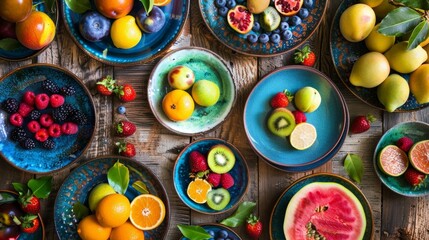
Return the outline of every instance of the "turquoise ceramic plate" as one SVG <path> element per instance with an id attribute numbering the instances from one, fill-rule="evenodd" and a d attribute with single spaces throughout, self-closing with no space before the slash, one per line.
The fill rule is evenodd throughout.
<path id="1" fill-rule="evenodd" d="M 168 129 L 178 134 L 185 135 L 194 135 L 206 133 L 214 129 L 224 122 L 231 110 L 235 102 L 236 96 L 236 88 L 230 71 L 225 63 L 218 55 L 211 51 L 206 49 L 194 47 L 188 47 L 175 50 L 169 53 L 159 61 L 152 71 L 149 79 L 148 88 L 148 99 L 152 112 L 161 124 Z M 162 101 L 164 97 L 169 91 L 173 90 L 168 83 L 167 78 L 168 72 L 177 65 L 183 65 L 192 69 L 195 75 L 195 81 L 206 79 L 217 84 L 220 90 L 220 96 L 218 101 L 215 105 L 208 107 L 202 107 L 195 103 L 195 109 L 191 117 L 184 121 L 173 121 L 167 118 L 162 109 Z M 191 94 L 191 89 L 186 90 Z"/>
<path id="2" fill-rule="evenodd" d="M 54 221 L 57 234 L 60 239 L 68 240 L 71 239 L 79 239 L 77 232 L 77 226 L 79 221 L 75 216 L 72 210 L 74 204 L 79 202 L 88 206 L 88 199 L 91 189 L 100 183 L 107 182 L 107 171 L 118 160 L 129 168 L 130 182 L 125 195 L 130 201 L 141 194 L 130 185 L 138 180 L 143 181 L 146 185 L 149 193 L 157 196 L 164 202 L 166 210 L 166 215 L 162 224 L 153 230 L 144 231 L 145 239 L 152 240 L 156 240 L 165 239 L 167 233 L 170 220 L 170 206 L 167 194 L 162 184 L 153 172 L 144 165 L 132 159 L 118 156 L 104 156 L 85 163 L 74 169 L 64 181 L 59 190 L 55 200 L 54 211 Z"/>
<path id="3" fill-rule="evenodd" d="M 45 229 L 44 225 L 43 220 L 40 214 L 38 214 L 39 222 L 40 220 L 40 225 L 38 229 L 33 233 L 30 233 L 32 234 L 22 232 L 17 239 L 18 240 L 44 240 L 45 238 Z M 0 190 L 0 193 L 5 194 L 9 194 L 10 196 L 17 197 L 18 195 L 17 193 L 12 191 L 6 190 Z"/>
<path id="4" fill-rule="evenodd" d="M 228 238 L 231 240 L 241 240 L 240 236 L 236 233 L 230 228 L 224 225 L 219 224 L 215 223 L 211 223 L 207 224 L 199 225 L 208 232 L 212 230 L 215 235 L 217 238 L 219 231 L 226 231 L 228 234 Z M 182 237 L 181 236 L 180 240 L 188 240 L 188 238 Z M 218 239 L 222 239 L 224 238 L 220 238 Z M 214 237 L 213 239 L 215 239 Z"/>
<path id="5" fill-rule="evenodd" d="M 290 185 L 281 195 L 277 201 L 272 211 L 270 219 L 269 228 L 270 239 L 275 240 L 285 240 L 283 229 L 284 220 L 286 209 L 292 197 L 302 188 L 308 184 L 315 182 L 334 182 L 340 184 L 345 187 L 349 190 L 356 196 L 363 206 L 366 218 L 367 225 L 363 239 L 373 239 L 374 235 L 374 223 L 371 208 L 368 201 L 361 191 L 349 180 L 341 176 L 335 174 L 325 173 L 319 173 L 306 176 L 299 179 Z"/>
<path id="6" fill-rule="evenodd" d="M 16 143 L 8 138 L 4 139 L 0 138 L 0 156 L 13 166 L 21 170 L 37 174 L 46 174 L 63 168 L 80 158 L 90 145 L 95 131 L 97 121 L 93 102 L 91 94 L 79 78 L 69 71 L 54 65 L 46 64 L 33 64 L 18 68 L 7 74 L 0 79 L 0 103 L 9 98 L 14 98 L 20 101 L 24 93 L 30 90 L 36 93 L 47 92 L 42 87 L 42 81 L 46 79 L 50 79 L 60 87 L 69 85 L 74 87 L 76 93 L 72 96 L 67 96 L 64 101 L 71 104 L 76 109 L 85 114 L 87 120 L 86 124 L 79 126 L 78 134 L 70 135 L 64 135 L 54 139 L 56 146 L 53 150 L 45 150 L 36 140 L 36 148 L 29 150 L 25 150 Z M 6 124 L 6 133 L 10 134 L 12 127 Z M 50 113 L 49 108 L 40 112 L 44 113 Z M 24 126 L 31 120 L 26 119 Z"/>
<path id="7" fill-rule="evenodd" d="M 81 35 L 78 28 L 79 24 L 79 20 L 82 14 L 74 13 L 66 4 L 67 0 L 61 0 L 62 6 L 62 16 L 67 30 L 78 47 L 91 57 L 103 63 L 114 65 L 134 65 L 150 61 L 161 55 L 165 51 L 169 49 L 178 37 L 183 27 L 189 12 L 189 1 L 183 0 L 173 0 L 166 6 L 161 7 L 165 14 L 166 22 L 164 26 L 159 32 L 149 34 L 143 33 L 141 40 L 135 47 L 128 49 L 121 49 L 114 47 L 113 43 L 109 37 L 101 42 L 90 42 L 84 39 Z M 142 6 L 140 0 L 134 0 L 134 5 L 133 9 L 129 15 L 135 15 Z M 103 53 L 107 48 L 107 54 Z"/>
<path id="8" fill-rule="evenodd" d="M 361 87 L 356 87 L 349 82 L 349 78 L 354 62 L 362 55 L 369 51 L 366 47 L 364 41 L 353 43 L 346 40 L 342 35 L 339 28 L 339 20 L 343 12 L 350 6 L 360 1 L 356 0 L 343 0 L 341 3 L 336 13 L 332 24 L 331 31 L 330 42 L 331 54 L 334 65 L 338 75 L 341 80 L 352 93 L 358 98 L 367 104 L 378 109 L 385 110 L 385 107 L 380 102 L 377 97 L 377 88 L 370 89 Z M 429 106 L 429 103 L 423 104 L 418 104 L 414 96 L 410 93 L 409 97 L 405 104 L 394 111 L 399 112 L 404 112 L 418 110 Z M 405 79 L 409 80 L 409 74 L 401 74 Z"/>
<path id="9" fill-rule="evenodd" d="M 247 190 L 249 179 L 249 174 L 246 161 L 244 157 L 235 146 L 221 139 L 213 138 L 204 138 L 193 142 L 183 149 L 177 158 L 173 171 L 174 186 L 177 193 L 180 198 L 187 206 L 196 211 L 207 214 L 217 214 L 225 212 L 235 208 L 244 196 L 244 195 Z M 223 144 L 229 147 L 234 153 L 236 160 L 234 167 L 229 172 L 234 179 L 234 185 L 228 189 L 231 197 L 229 204 L 222 210 L 218 211 L 212 209 L 206 204 L 198 204 L 188 197 L 187 192 L 188 185 L 192 180 L 189 176 L 190 171 L 189 160 L 189 156 L 192 151 L 196 150 L 206 156 L 211 147 L 218 144 Z"/>
<path id="10" fill-rule="evenodd" d="M 384 133 L 378 143 L 374 152 L 373 159 L 373 164 L 375 171 L 383 184 L 390 189 L 395 192 L 402 195 L 412 197 L 417 197 L 424 196 L 429 194 L 429 180 L 427 177 L 424 183 L 421 187 L 417 188 L 413 188 L 408 184 L 403 176 L 395 177 L 389 176 L 383 173 L 378 166 L 378 157 L 381 151 L 385 146 L 390 145 L 395 145 L 397 140 L 404 136 L 408 137 L 412 139 L 414 143 L 424 140 L 429 140 L 429 124 L 424 122 L 404 122 L 396 125 Z"/>
<path id="11" fill-rule="evenodd" d="M 38 55 L 50 46 L 49 45 L 39 50 L 32 50 L 25 47 L 17 43 L 17 47 L 12 50 L 7 50 L 0 48 L 0 59 L 8 61 L 21 61 L 29 59 L 34 57 Z M 58 29 L 58 20 L 59 16 L 58 11 L 58 2 L 55 0 L 54 3 L 53 9 L 49 9 L 46 5 L 43 0 L 33 0 L 33 6 L 35 6 L 38 11 L 42 11 L 47 14 L 52 19 Z"/>
<path id="12" fill-rule="evenodd" d="M 313 68 L 301 66 L 289 66 L 280 68 L 265 76 L 254 88 L 247 99 L 244 111 L 244 124 L 247 137 L 252 147 L 258 155 L 277 166 L 293 167 L 306 166 L 321 161 L 332 152 L 339 143 L 343 134 L 347 131 L 346 127 L 348 119 L 347 114 L 347 107 L 341 94 L 337 87 L 323 74 Z M 309 86 L 313 87 L 319 91 L 322 100 L 318 109 L 311 113 L 306 113 L 307 121 L 315 126 L 317 133 L 317 138 L 314 144 L 309 148 L 305 150 L 296 150 L 290 144 L 288 138 L 281 138 L 274 135 L 268 130 L 266 122 L 267 118 L 272 110 L 269 103 L 271 98 L 277 93 L 286 89 L 292 93 L 294 93 L 304 86 Z M 288 108 L 292 110 L 292 103 Z"/>
<path id="13" fill-rule="evenodd" d="M 293 26 L 290 24 L 289 30 L 294 34 L 290 40 L 281 40 L 277 45 L 270 42 L 265 44 L 260 42 L 253 44 L 247 40 L 247 35 L 255 32 L 252 30 L 247 34 L 241 34 L 238 33 L 230 27 L 225 17 L 219 15 L 218 10 L 213 0 L 199 0 L 200 11 L 205 23 L 214 36 L 222 43 L 233 50 L 248 55 L 266 57 L 285 53 L 298 47 L 311 37 L 319 25 L 325 13 L 327 6 L 327 0 L 314 0 L 312 6 L 308 8 L 309 12 L 309 17 L 303 19 L 301 25 Z M 236 0 L 237 4 L 246 5 L 246 1 L 240 0 Z M 255 19 L 259 18 L 261 14 L 254 14 Z"/>

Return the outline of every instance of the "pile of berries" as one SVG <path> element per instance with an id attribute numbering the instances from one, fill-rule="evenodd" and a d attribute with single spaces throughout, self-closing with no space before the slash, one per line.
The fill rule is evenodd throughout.
<path id="1" fill-rule="evenodd" d="M 66 97 L 75 95 L 75 90 L 73 86 L 68 86 L 60 87 L 51 80 L 47 79 L 42 82 L 42 88 L 44 92 L 37 93 L 32 91 L 26 91 L 20 100 L 13 98 L 9 98 L 2 102 L 1 108 L 9 114 L 9 123 L 14 127 L 9 136 L 12 141 L 18 142 L 21 147 L 25 149 L 34 149 L 38 142 L 43 149 L 53 149 L 56 145 L 54 139 L 64 135 L 70 135 L 77 134 L 80 125 L 86 124 L 87 118 L 85 114 L 68 103 L 66 103 Z"/>
<path id="2" fill-rule="evenodd" d="M 96 88 L 98 92 L 99 93 L 104 96 L 109 96 L 113 94 L 114 94 L 123 102 L 128 102 L 133 101 L 136 97 L 136 93 L 134 88 L 129 84 L 119 85 L 116 80 L 111 77 L 113 76 L 108 75 L 107 76 L 96 83 Z"/>

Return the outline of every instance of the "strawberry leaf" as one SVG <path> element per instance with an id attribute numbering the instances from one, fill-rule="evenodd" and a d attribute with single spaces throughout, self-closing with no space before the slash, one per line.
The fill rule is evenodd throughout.
<path id="1" fill-rule="evenodd" d="M 79 202 L 75 202 L 77 203 L 73 204 L 73 212 L 78 220 L 82 219 L 90 214 L 90 211 L 88 207 L 87 207 L 83 204 Z"/>
<path id="2" fill-rule="evenodd" d="M 52 177 L 50 176 L 45 176 L 35 179 L 30 179 L 27 184 L 27 185 L 31 190 L 34 196 L 38 197 L 43 199 L 48 197 L 51 191 L 52 187 Z"/>
<path id="3" fill-rule="evenodd" d="M 411 31 L 423 20 L 421 14 L 414 10 L 410 8 L 406 7 L 401 7 L 393 10 L 386 15 L 381 22 L 378 32 L 384 35 L 391 36 L 401 36 Z"/>
<path id="4" fill-rule="evenodd" d="M 129 169 L 123 164 L 119 162 L 119 159 L 108 171 L 107 176 L 109 185 L 113 187 L 113 188 L 116 192 L 124 195 L 128 187 L 129 181 Z"/>
<path id="5" fill-rule="evenodd" d="M 21 196 L 21 194 L 25 194 L 28 190 L 28 188 L 25 184 L 19 183 L 15 182 L 17 183 L 12 183 L 13 188 L 14 186 L 15 191 L 17 191 Z"/>
<path id="6" fill-rule="evenodd" d="M 396 3 L 401 3 L 409 7 L 421 9 L 425 10 L 429 10 L 429 1 L 427 0 L 395 0 Z"/>
<path id="7" fill-rule="evenodd" d="M 187 225 L 183 225 L 179 224 L 177 226 L 181 232 L 183 236 L 191 240 L 201 240 L 208 239 L 212 238 L 210 234 L 209 234 L 200 226 Z"/>
<path id="8" fill-rule="evenodd" d="M 89 0 L 65 0 L 66 5 L 74 12 L 79 13 L 83 13 L 88 10 L 91 10 L 91 4 Z"/>
<path id="9" fill-rule="evenodd" d="M 346 171 L 350 177 L 351 178 L 358 183 L 361 183 L 361 181 L 363 174 L 363 166 L 361 158 L 358 155 L 354 154 L 347 154 L 347 155 L 344 161 L 344 167 Z"/>
<path id="10" fill-rule="evenodd" d="M 16 198 L 12 195 L 11 194 L 6 192 L 2 192 L 1 194 L 0 192 L 0 205 L 5 203 L 12 202 L 16 201 Z"/>
<path id="11" fill-rule="evenodd" d="M 415 27 L 409 39 L 407 49 L 409 50 L 413 49 L 426 39 L 429 31 L 429 25 L 427 21 L 422 21 Z"/>
<path id="12" fill-rule="evenodd" d="M 235 212 L 229 217 L 221 221 L 220 223 L 227 226 L 232 227 L 236 227 L 240 226 L 245 223 L 250 214 L 252 213 L 257 203 L 253 202 L 246 201 L 242 203 L 241 203 Z"/>
<path id="13" fill-rule="evenodd" d="M 142 4 L 147 14 L 149 14 L 152 9 L 154 4 L 154 0 L 140 0 L 140 1 Z"/>

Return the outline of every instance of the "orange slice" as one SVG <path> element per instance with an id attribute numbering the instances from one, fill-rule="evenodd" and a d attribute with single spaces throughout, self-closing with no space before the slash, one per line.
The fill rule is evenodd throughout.
<path id="1" fill-rule="evenodd" d="M 193 201 L 197 203 L 202 204 L 206 203 L 207 199 L 207 195 L 208 193 L 212 188 L 210 184 L 205 180 L 198 178 L 197 178 L 189 184 L 187 190 L 187 194 Z"/>
<path id="2" fill-rule="evenodd" d="M 137 228 L 141 230 L 150 230 L 155 228 L 159 226 L 163 221 L 165 217 L 166 212 L 164 203 L 159 197 L 149 194 L 143 194 L 136 197 L 131 203 L 130 220 L 133 225 Z"/>
<path id="3" fill-rule="evenodd" d="M 164 6 L 168 5 L 171 1 L 172 0 L 154 0 L 154 5 L 157 6 Z"/>

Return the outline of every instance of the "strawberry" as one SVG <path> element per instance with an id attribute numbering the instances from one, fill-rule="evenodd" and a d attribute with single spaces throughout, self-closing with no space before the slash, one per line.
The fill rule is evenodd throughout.
<path id="1" fill-rule="evenodd" d="M 127 142 L 116 142 L 116 146 L 118 146 L 118 153 L 123 156 L 130 157 L 134 157 L 136 154 L 135 146 L 131 143 Z"/>
<path id="2" fill-rule="evenodd" d="M 414 143 L 413 140 L 408 137 L 403 137 L 399 139 L 398 139 L 396 143 L 396 144 L 399 148 L 405 152 L 408 152 Z"/>
<path id="3" fill-rule="evenodd" d="M 54 95 L 51 95 L 50 99 L 50 103 L 51 107 L 56 108 L 57 108 L 63 105 L 65 101 L 64 97 L 62 95 L 56 94 L 52 94 Z"/>
<path id="4" fill-rule="evenodd" d="M 35 134 L 35 139 L 39 141 L 39 142 L 43 142 L 47 140 L 49 138 L 49 134 L 47 129 L 43 128 L 39 129 Z"/>
<path id="5" fill-rule="evenodd" d="M 60 124 L 55 123 L 51 125 L 48 130 L 49 136 L 55 138 L 60 137 L 62 133 L 61 126 Z"/>
<path id="6" fill-rule="evenodd" d="M 30 106 L 34 106 L 35 100 L 35 96 L 36 96 L 34 92 L 30 91 L 26 91 L 23 96 L 23 97 L 22 101 Z"/>
<path id="7" fill-rule="evenodd" d="M 136 129 L 136 126 L 132 123 L 128 121 L 124 120 L 120 120 L 115 126 L 115 130 L 117 135 L 121 137 L 126 137 L 130 136 L 135 133 Z"/>
<path id="8" fill-rule="evenodd" d="M 31 106 L 23 102 L 22 101 L 19 105 L 18 112 L 21 116 L 25 118 L 26 117 L 32 112 L 34 108 Z"/>
<path id="9" fill-rule="evenodd" d="M 297 64 L 301 64 L 306 66 L 313 67 L 316 61 L 316 56 L 314 52 L 311 49 L 309 45 L 305 45 L 300 51 L 298 48 L 294 54 L 294 62 Z"/>
<path id="10" fill-rule="evenodd" d="M 189 161 L 191 172 L 195 173 L 202 172 L 208 170 L 208 166 L 206 157 L 198 151 L 194 150 L 196 151 L 192 151 L 189 156 Z"/>
<path id="11" fill-rule="evenodd" d="M 251 214 L 247 220 L 246 227 L 246 232 L 248 236 L 252 239 L 258 239 L 262 233 L 263 228 L 262 224 L 258 218 L 252 214 Z"/>
<path id="12" fill-rule="evenodd" d="M 67 122 L 61 125 L 61 132 L 67 135 L 77 134 L 75 133 L 77 133 L 79 128 L 77 124 L 72 122 Z"/>
<path id="13" fill-rule="evenodd" d="M 136 93 L 134 89 L 131 85 L 127 84 L 124 84 L 124 85 L 117 88 L 115 92 L 119 99 L 124 102 L 128 102 L 133 101 L 136 97 Z"/>
<path id="14" fill-rule="evenodd" d="M 292 111 L 293 114 L 295 119 L 295 123 L 298 124 L 304 122 L 306 122 L 306 117 L 305 113 L 302 113 L 304 112 L 297 110 Z"/>
<path id="15" fill-rule="evenodd" d="M 206 181 L 207 180 L 212 186 L 213 187 L 218 187 L 220 183 L 221 179 L 221 175 L 217 173 L 211 172 L 207 175 Z"/>
<path id="16" fill-rule="evenodd" d="M 111 95 L 113 93 L 117 86 L 116 84 L 116 80 L 113 79 L 112 76 L 108 75 L 103 79 L 102 80 L 97 82 L 96 84 L 96 88 L 98 92 L 102 95 L 107 96 Z"/>
<path id="17" fill-rule="evenodd" d="M 51 115 L 46 113 L 44 115 L 43 113 L 39 119 L 39 123 L 42 124 L 40 125 L 47 128 L 51 126 L 54 122 L 54 121 Z"/>
<path id="18" fill-rule="evenodd" d="M 35 96 L 35 105 L 38 110 L 42 110 L 47 108 L 49 104 L 50 100 L 50 98 L 47 94 L 43 93 L 42 93 Z"/>
<path id="19" fill-rule="evenodd" d="M 270 104 L 272 108 L 276 108 L 287 107 L 290 101 L 292 101 L 293 96 L 286 90 L 282 91 L 284 92 L 279 92 L 271 98 L 270 103 Z"/>
<path id="20" fill-rule="evenodd" d="M 413 187 L 418 187 L 423 183 L 426 178 L 426 175 L 418 171 L 412 167 L 409 167 L 404 174 L 406 181 Z"/>
<path id="21" fill-rule="evenodd" d="M 373 115 L 369 114 L 366 116 L 359 116 L 355 117 L 350 127 L 350 131 L 353 133 L 361 133 L 366 131 L 369 130 L 371 123 L 375 121 L 376 119 Z"/>
<path id="22" fill-rule="evenodd" d="M 27 213 L 34 214 L 38 214 L 40 211 L 40 200 L 29 191 L 25 194 L 20 194 L 18 200 L 22 210 Z"/>
<path id="23" fill-rule="evenodd" d="M 26 233 L 30 233 L 29 234 L 36 232 L 39 227 L 40 223 L 40 222 L 37 215 L 25 215 L 21 220 L 22 222 L 20 226 L 21 226 L 21 230 Z"/>
<path id="24" fill-rule="evenodd" d="M 22 126 L 24 120 L 22 116 L 18 113 L 15 113 L 11 115 L 10 114 L 9 121 L 11 124 L 11 125 L 19 127 Z"/>
<path id="25" fill-rule="evenodd" d="M 35 133 L 41 128 L 41 127 L 38 121 L 34 120 L 32 121 L 31 121 L 27 124 L 27 128 L 30 132 Z"/>
<path id="26" fill-rule="evenodd" d="M 221 181 L 220 183 L 223 188 L 227 189 L 231 188 L 234 184 L 234 180 L 232 176 L 228 173 L 226 173 L 221 175 Z"/>

